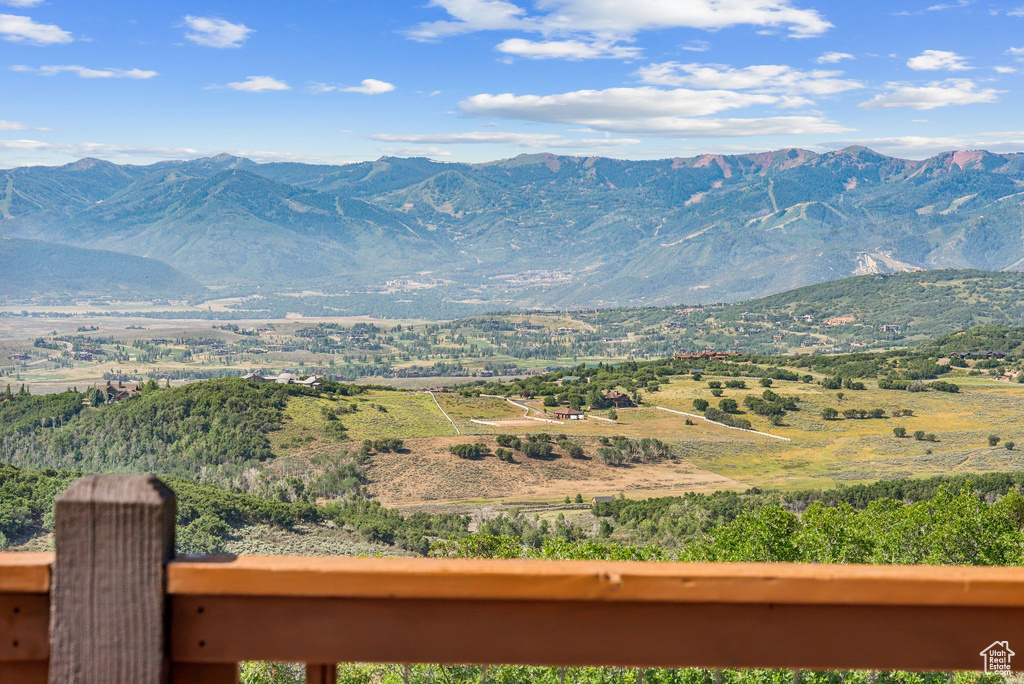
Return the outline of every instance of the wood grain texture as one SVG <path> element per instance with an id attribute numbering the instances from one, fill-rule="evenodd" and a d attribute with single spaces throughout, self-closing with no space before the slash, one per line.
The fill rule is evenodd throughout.
<path id="1" fill-rule="evenodd" d="M 136 475 L 106 475 L 85 477 L 72 484 L 55 502 L 55 545 L 56 551 L 51 590 L 51 648 L 49 681 L 54 684 L 83 683 L 97 684 L 129 682 L 136 684 L 161 684 L 169 678 L 169 662 L 165 654 L 165 563 L 172 557 L 174 546 L 175 503 L 173 493 L 155 477 Z"/>
<path id="2" fill-rule="evenodd" d="M 317 664 L 306 664 L 306 684 L 337 684 L 337 665 Z"/>
<path id="3" fill-rule="evenodd" d="M 0 663 L 15 662 L 45 661 L 49 655 L 49 597 L 45 594 L 0 594 Z"/>
<path id="4" fill-rule="evenodd" d="M 50 570 L 54 557 L 54 553 L 34 552 L 0 552 L 0 593 L 48 593 L 50 586 Z"/>
<path id="5" fill-rule="evenodd" d="M 168 591 L 173 595 L 236 595 L 357 598 L 542 600 L 587 601 L 822 604 L 827 605 L 900 605 L 1024 607 L 1024 568 L 778 564 L 724 564 L 493 560 L 243 557 L 232 560 L 210 561 L 177 560 L 168 566 Z"/>
<path id="6" fill-rule="evenodd" d="M 27 661 L 23 662 L 0 662 L 0 682 L 7 684 L 46 684 L 48 680 L 48 663 L 44 661 Z"/>
<path id="7" fill-rule="evenodd" d="M 235 663 L 219 664 L 187 663 L 173 663 L 171 670 L 171 684 L 236 684 L 239 680 L 239 667 Z"/>
<path id="8" fill-rule="evenodd" d="M 673 603 L 403 600 L 173 596 L 171 651 L 175 660 L 201 662 L 233 662 L 256 659 L 314 662 L 372 662 L 514 664 L 564 666 L 849 669 L 976 670 L 983 666 L 979 652 L 995 640 L 1024 643 L 1024 608 L 996 608 Z"/>

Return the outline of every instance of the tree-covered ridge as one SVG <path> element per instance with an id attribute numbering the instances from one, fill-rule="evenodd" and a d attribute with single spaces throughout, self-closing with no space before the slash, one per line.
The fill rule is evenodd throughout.
<path id="1" fill-rule="evenodd" d="M 1024 356 L 1024 327 L 1016 327 L 995 325 L 972 328 L 945 335 L 920 347 L 922 351 L 944 354 L 975 351 L 979 352 L 994 351 L 1017 357 Z"/>
<path id="2" fill-rule="evenodd" d="M 692 499 L 674 503 L 651 517 L 623 516 L 626 532 L 617 532 L 613 526 L 602 526 L 602 539 L 573 538 L 570 532 L 532 545 L 522 536 L 477 536 L 440 542 L 433 549 L 438 556 L 461 557 L 639 560 L 706 562 L 781 562 L 887 564 L 986 565 L 1024 565 L 1024 498 L 1016 487 L 990 504 L 968 486 L 958 492 L 943 485 L 932 498 L 912 503 L 879 497 L 860 510 L 844 502 L 829 506 L 817 501 L 798 514 L 777 501 L 744 508 L 729 521 L 708 526 L 708 512 Z M 613 540 L 619 534 L 642 545 Z"/>
<path id="3" fill-rule="evenodd" d="M 252 525 L 268 525 L 287 530 L 304 523 L 348 528 L 368 541 L 426 554 L 431 539 L 457 537 L 466 534 L 468 519 L 460 515 L 416 513 L 409 515 L 384 507 L 378 502 L 352 497 L 318 506 L 303 500 L 292 502 L 248 494 L 233 493 L 214 486 L 202 485 L 186 479 L 164 476 L 163 480 L 177 495 L 178 525 L 177 544 L 180 553 L 215 553 L 221 551 L 239 529 Z M 52 531 L 53 521 L 52 509 L 55 497 L 83 473 L 76 471 L 35 470 L 0 463 L 0 550 L 11 543 L 22 543 Z"/>
<path id="4" fill-rule="evenodd" d="M 274 457 L 266 435 L 280 425 L 289 389 L 285 386 L 262 386 L 231 378 L 159 390 L 153 382 L 138 396 L 117 404 L 85 408 L 55 428 L 47 420 L 48 401 L 46 397 L 33 398 L 34 412 L 41 419 L 38 428 L 29 433 L 12 434 L 4 427 L 0 450 L 4 461 L 25 466 L 82 470 L 152 472 L 190 477 L 204 476 L 224 480 L 235 476 L 246 468 Z M 18 411 L 21 398 L 0 409 L 0 425 L 6 426 L 6 411 Z M 91 401 L 91 396 L 81 395 L 79 401 Z M 74 394 L 59 395 L 72 402 Z"/>
<path id="5" fill-rule="evenodd" d="M 977 161 L 944 154 L 921 162 L 894 159 L 853 147 L 820 155 L 795 148 L 762 154 L 638 161 L 531 154 L 487 164 L 458 164 L 391 158 L 343 167 L 259 163 L 226 157 L 128 167 L 98 162 L 54 168 L 34 167 L 1 171 L 0 181 L 11 193 L 5 221 L 9 235 L 88 247 L 102 246 L 131 254 L 166 254 L 171 265 L 207 284 L 231 285 L 237 295 L 283 287 L 341 293 L 352 289 L 371 290 L 428 270 L 445 286 L 416 296 L 436 301 L 476 299 L 558 307 L 689 302 L 737 301 L 854 273 L 965 266 L 994 270 L 1018 269 L 1024 255 L 1019 226 L 1019 184 L 1024 178 L 1020 155 L 983 154 Z M 246 257 L 252 247 L 279 258 L 255 260 Z M 239 229 L 252 239 L 236 240 Z"/>
<path id="6" fill-rule="evenodd" d="M 0 301 L 23 301 L 30 298 L 79 298 L 90 296 L 105 296 L 123 299 L 203 299 L 208 293 L 200 283 L 158 260 L 98 249 L 89 249 L 34 240 L 3 238 L 0 242 L 0 263 L 5 264 L 3 285 Z"/>
<path id="7" fill-rule="evenodd" d="M 751 314 L 760 314 L 769 318 L 816 325 L 828 323 L 834 334 L 869 335 L 873 330 L 879 339 L 893 338 L 878 328 L 882 326 L 901 326 L 900 337 L 919 339 L 987 324 L 1024 325 L 1024 275 L 1016 272 L 941 269 L 886 275 L 868 275 L 831 281 L 799 288 L 767 297 L 727 307 L 715 317 L 722 321 L 740 320 L 757 321 Z M 793 320 L 810 317 L 808 321 Z"/>

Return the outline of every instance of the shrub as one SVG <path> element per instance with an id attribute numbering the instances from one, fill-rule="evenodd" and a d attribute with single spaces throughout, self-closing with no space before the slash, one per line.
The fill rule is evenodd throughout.
<path id="1" fill-rule="evenodd" d="M 767 388 L 772 386 L 772 379 L 768 378 L 761 378 L 759 382 L 759 384 L 763 387 Z"/>
<path id="2" fill-rule="evenodd" d="M 735 399 L 726 398 L 719 401 L 719 409 L 727 413 L 735 413 L 738 409 L 738 404 Z"/>
<path id="3" fill-rule="evenodd" d="M 521 448 L 522 442 L 518 436 L 506 434 L 498 434 L 495 439 L 498 445 L 504 447 L 512 448 L 517 450 Z"/>
<path id="4" fill-rule="evenodd" d="M 709 388 L 714 389 L 719 389 L 722 387 L 722 383 L 719 381 L 708 381 L 708 383 L 707 384 Z"/>
<path id="5" fill-rule="evenodd" d="M 823 409 L 821 415 L 824 420 L 834 420 L 838 418 L 839 414 L 838 410 L 832 407 L 828 407 Z"/>
<path id="6" fill-rule="evenodd" d="M 523 444 L 521 450 L 524 455 L 529 458 L 550 458 L 553 453 L 553 448 L 551 444 L 537 441 L 538 442 L 527 442 Z"/>
<path id="7" fill-rule="evenodd" d="M 476 444 L 464 444 L 454 445 L 449 448 L 450 452 L 462 459 L 476 459 L 481 458 L 489 453 L 489 449 L 486 444 L 478 443 Z"/>
<path id="8" fill-rule="evenodd" d="M 901 426 L 893 428 L 893 434 L 898 438 L 905 438 L 907 434 L 906 428 Z"/>
<path id="9" fill-rule="evenodd" d="M 931 383 L 930 387 L 937 391 L 952 393 L 959 393 L 960 387 L 954 383 L 939 380 L 939 381 Z"/>
<path id="10" fill-rule="evenodd" d="M 560 444 L 570 458 L 576 459 L 580 459 L 584 458 L 584 451 L 578 444 L 570 442 L 565 442 Z"/>
<path id="11" fill-rule="evenodd" d="M 723 396 L 724 390 L 720 389 L 712 389 L 711 392 L 712 396 L 716 397 L 720 397 Z"/>
<path id="12" fill-rule="evenodd" d="M 926 438 L 926 433 L 922 430 L 918 430 L 913 433 L 913 438 L 918 441 L 922 441 Z"/>
<path id="13" fill-rule="evenodd" d="M 495 454 L 501 461 L 510 463 L 513 462 L 513 454 L 510 450 L 500 447 L 495 450 Z"/>
<path id="14" fill-rule="evenodd" d="M 698 398 L 693 400 L 693 405 L 695 409 L 701 412 L 707 410 L 709 406 L 709 402 L 704 399 Z"/>
<path id="15" fill-rule="evenodd" d="M 1013 450 L 1015 446 L 1015 442 L 1011 441 L 1007 441 L 1004 443 L 1004 447 L 1008 450 L 1012 451 Z"/>
<path id="16" fill-rule="evenodd" d="M 1001 439 L 998 435 L 988 435 L 988 444 L 990 447 L 994 447 L 998 445 Z"/>

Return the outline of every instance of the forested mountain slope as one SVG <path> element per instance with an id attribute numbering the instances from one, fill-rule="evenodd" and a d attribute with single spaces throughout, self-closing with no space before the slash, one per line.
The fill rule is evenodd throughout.
<path id="1" fill-rule="evenodd" d="M 19 236 L 158 257 L 206 284 L 237 284 L 248 289 L 303 285 L 337 291 L 380 284 L 397 276 L 440 278 L 437 298 L 486 300 L 509 305 L 567 306 L 740 300 L 855 274 L 940 268 L 1019 269 L 1024 262 L 1024 155 L 958 151 L 919 161 L 890 158 L 859 146 L 822 154 L 794 148 L 759 154 L 630 161 L 535 154 L 484 164 L 439 163 L 424 159 L 388 158 L 340 167 L 289 163 L 260 164 L 227 155 L 138 167 L 86 159 L 63 167 L 32 167 L 0 171 L 0 236 Z"/>
<path id="2" fill-rule="evenodd" d="M 33 240 L 0 238 L 0 262 L 3 266 L 0 300 L 14 300 L 30 297 L 74 297 L 107 296 L 125 299 L 202 298 L 207 291 L 200 283 L 161 261 L 103 250 L 82 248 Z"/>

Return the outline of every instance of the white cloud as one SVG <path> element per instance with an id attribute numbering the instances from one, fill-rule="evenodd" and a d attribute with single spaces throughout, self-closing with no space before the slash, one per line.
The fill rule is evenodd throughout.
<path id="1" fill-rule="evenodd" d="M 333 92 L 344 92 L 357 93 L 369 95 L 376 95 L 390 92 L 395 90 L 394 84 L 375 79 L 364 79 L 359 86 L 344 86 L 321 83 L 314 83 L 309 87 L 309 91 L 315 94 L 319 94 Z"/>
<path id="2" fill-rule="evenodd" d="M 89 142 L 71 143 L 57 143 L 25 139 L 21 140 L 0 140 L 0 150 L 37 151 L 45 151 L 77 157 L 99 156 L 108 157 L 125 157 L 140 156 L 164 158 L 179 158 L 187 156 L 196 156 L 198 151 L 191 148 L 174 148 L 139 146 L 115 145 Z"/>
<path id="3" fill-rule="evenodd" d="M 693 28 L 711 31 L 741 25 L 781 28 L 788 30 L 791 36 L 800 38 L 820 35 L 832 26 L 818 11 L 796 7 L 793 0 L 627 0 L 542 0 L 536 3 L 539 13 L 531 15 L 521 7 L 505 0 L 431 0 L 429 6 L 445 10 L 451 19 L 421 23 L 406 33 L 415 40 L 430 41 L 454 35 L 493 30 L 510 30 L 541 33 L 547 36 L 586 36 L 608 40 L 627 40 L 641 31 L 686 28 Z"/>
<path id="4" fill-rule="evenodd" d="M 902 83 L 887 83 L 889 91 L 878 95 L 872 99 L 858 105 L 864 109 L 897 108 L 910 108 L 918 110 L 928 110 L 946 106 L 996 102 L 1001 91 L 989 88 L 979 89 L 972 79 L 948 79 L 944 81 L 934 82 L 924 86 L 918 86 Z"/>
<path id="5" fill-rule="evenodd" d="M 249 76 L 244 81 L 236 82 L 229 82 L 223 87 L 228 89 L 245 92 L 253 92 L 280 91 L 289 90 L 290 88 L 287 83 L 269 76 Z M 213 86 L 209 89 L 215 89 L 220 88 L 217 86 Z"/>
<path id="6" fill-rule="evenodd" d="M 20 8 L 27 8 L 36 6 L 44 2 L 44 0 L 0 0 L 0 4 Z"/>
<path id="7" fill-rule="evenodd" d="M 1015 67 L 1007 66 L 997 66 L 993 68 L 997 73 L 1002 74 L 1012 74 L 1017 72 L 1017 69 Z"/>
<path id="8" fill-rule="evenodd" d="M 1011 47 L 1005 52 L 1010 56 L 1022 61 L 1024 61 L 1024 47 Z"/>
<path id="9" fill-rule="evenodd" d="M 83 78 L 89 79 L 96 78 L 102 79 L 106 78 L 125 79 L 147 79 L 157 76 L 158 72 L 149 70 L 108 68 L 98 69 L 89 68 L 77 65 L 52 65 L 37 67 L 33 67 L 22 65 L 15 65 L 10 68 L 14 71 L 32 73 L 44 76 L 53 76 L 63 73 L 71 73 Z"/>
<path id="10" fill-rule="evenodd" d="M 239 48 L 254 30 L 240 23 L 234 23 L 218 18 L 187 15 L 183 18 L 188 29 L 185 34 L 186 39 L 200 45 L 217 48 Z"/>
<path id="11" fill-rule="evenodd" d="M 707 52 L 710 48 L 710 42 L 703 40 L 692 40 L 686 45 L 680 46 L 682 50 L 693 52 Z"/>
<path id="12" fill-rule="evenodd" d="M 848 140 L 825 143 L 830 147 L 842 147 L 853 144 L 864 145 L 883 152 L 919 158 L 953 150 L 974 150 L 983 149 L 995 152 L 1017 152 L 1024 146 L 1024 131 L 999 131 L 941 137 L 915 136 L 898 136 Z"/>
<path id="13" fill-rule="evenodd" d="M 645 66 L 637 71 L 642 82 L 655 85 L 674 86 L 688 86 L 700 88 L 717 88 L 729 90 L 754 90 L 760 92 L 775 92 L 793 95 L 828 95 L 863 88 L 863 84 L 854 80 L 837 78 L 843 72 L 822 70 L 802 71 L 786 65 L 755 65 L 738 69 L 727 65 L 667 62 Z"/>
<path id="14" fill-rule="evenodd" d="M 455 144 L 507 144 L 535 148 L 552 148 L 567 149 L 606 147 L 619 147 L 638 144 L 642 141 L 634 138 L 612 138 L 568 139 L 556 134 L 498 132 L 473 132 L 438 134 L 374 134 L 370 136 L 372 139 L 384 142 L 404 142 L 418 144 L 448 145 Z"/>
<path id="15" fill-rule="evenodd" d="M 49 129 L 44 129 L 32 127 L 20 122 L 4 120 L 0 120 L 0 131 L 9 131 L 32 130 L 47 130 Z"/>
<path id="16" fill-rule="evenodd" d="M 831 51 L 823 54 L 815 60 L 818 64 L 831 64 L 838 63 L 844 60 L 850 60 L 855 59 L 854 55 L 848 53 Z"/>
<path id="17" fill-rule="evenodd" d="M 631 88 L 613 88 L 602 90 L 583 90 L 551 95 L 478 94 L 460 102 L 460 108 L 471 116 L 491 116 L 563 123 L 582 123 L 586 120 L 624 117 L 685 116 L 701 116 L 715 114 L 726 110 L 761 104 L 774 104 L 779 100 L 775 96 L 751 93 L 740 93 L 724 90 L 661 89 L 644 86 Z"/>
<path id="18" fill-rule="evenodd" d="M 37 45 L 44 45 L 70 43 L 73 39 L 70 33 L 53 24 L 43 24 L 35 22 L 29 17 L 20 15 L 0 14 L 0 38 L 10 42 L 23 43 Z"/>
<path id="19" fill-rule="evenodd" d="M 435 146 L 409 146 L 407 147 L 398 147 L 382 148 L 382 152 L 387 156 L 408 157 L 427 157 L 431 158 L 452 156 L 452 152 Z"/>
<path id="20" fill-rule="evenodd" d="M 390 83 L 375 79 L 370 78 L 362 80 L 360 85 L 341 88 L 341 91 L 371 95 L 383 94 L 395 90 L 395 86 Z"/>
<path id="21" fill-rule="evenodd" d="M 966 64 L 965 57 L 961 56 L 954 52 L 937 50 L 924 50 L 922 54 L 909 59 L 906 64 L 910 68 L 917 71 L 944 70 L 955 71 L 968 70 L 972 68 Z"/>
<path id="22" fill-rule="evenodd" d="M 784 97 L 759 93 L 741 93 L 725 90 L 660 89 L 646 86 L 633 88 L 614 88 L 600 91 L 586 90 L 550 95 L 479 94 L 463 100 L 459 106 L 465 114 L 476 117 L 492 117 L 548 123 L 577 124 L 593 130 L 640 135 L 685 136 L 704 137 L 819 133 L 832 133 L 848 129 L 817 116 L 720 119 L 700 118 L 727 110 L 757 105 L 786 103 Z"/>
<path id="23" fill-rule="evenodd" d="M 500 52 L 516 56 L 534 59 L 543 59 L 558 58 L 574 60 L 601 58 L 629 59 L 639 57 L 641 53 L 641 48 L 618 45 L 605 41 L 594 41 L 586 42 L 578 40 L 535 41 L 519 38 L 512 38 L 499 43 L 495 48 Z"/>

